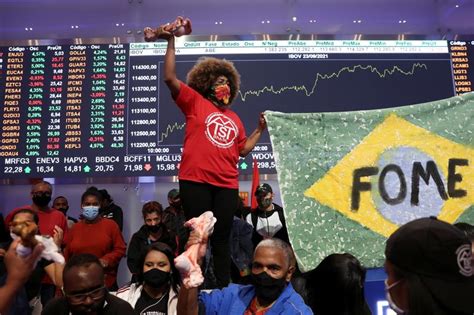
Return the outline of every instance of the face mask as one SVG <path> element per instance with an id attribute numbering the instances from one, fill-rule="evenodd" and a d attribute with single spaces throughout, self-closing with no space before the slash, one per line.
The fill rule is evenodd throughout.
<path id="1" fill-rule="evenodd" d="M 161 226 L 161 223 L 159 224 L 151 226 L 153 225 L 146 225 L 147 229 L 149 233 L 157 233 L 159 230 Z"/>
<path id="2" fill-rule="evenodd" d="M 34 204 L 40 207 L 44 207 L 48 205 L 51 200 L 51 195 L 43 193 L 44 194 L 33 195 L 32 200 Z"/>
<path id="3" fill-rule="evenodd" d="M 177 201 L 179 202 L 172 202 L 169 204 L 175 208 L 180 208 L 181 206 L 181 201 Z"/>
<path id="4" fill-rule="evenodd" d="M 171 273 L 167 272 L 155 268 L 153 269 L 146 271 L 148 272 L 143 273 L 143 279 L 146 284 L 154 288 L 159 288 L 168 283 L 169 282 Z"/>
<path id="5" fill-rule="evenodd" d="M 97 206 L 86 206 L 82 208 L 82 214 L 85 219 L 91 221 L 95 219 L 98 215 L 99 211 L 99 207 Z"/>
<path id="6" fill-rule="evenodd" d="M 263 198 L 265 199 L 260 199 L 258 200 L 258 204 L 261 209 L 265 209 L 269 207 L 272 203 L 272 198 Z"/>
<path id="7" fill-rule="evenodd" d="M 259 274 L 251 274 L 252 282 L 255 288 L 256 296 L 260 299 L 270 302 L 275 301 L 281 294 L 285 288 L 287 284 L 286 280 L 284 277 L 280 279 L 276 279 L 270 276 L 266 272 L 262 272 Z"/>
<path id="8" fill-rule="evenodd" d="M 390 285 L 387 284 L 387 280 L 385 280 L 385 284 L 386 298 L 388 302 L 391 309 L 396 313 L 400 315 L 406 314 L 407 313 L 398 306 L 396 304 L 393 300 L 390 293 L 390 289 L 391 289 L 397 285 L 402 281 L 400 280 L 395 282 Z"/>
<path id="9" fill-rule="evenodd" d="M 211 92 L 209 95 L 209 97 L 213 103 L 217 106 L 225 106 L 229 104 L 230 96 L 230 89 L 229 85 L 225 84 L 221 84 L 223 85 L 218 85 L 214 86 L 211 88 Z"/>
<path id="10" fill-rule="evenodd" d="M 61 211 L 62 213 L 66 214 L 69 208 L 70 207 L 65 207 L 67 208 L 58 208 L 57 210 Z"/>

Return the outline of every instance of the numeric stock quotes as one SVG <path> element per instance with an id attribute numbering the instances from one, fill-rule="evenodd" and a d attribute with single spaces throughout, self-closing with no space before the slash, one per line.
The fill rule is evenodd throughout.
<path id="1" fill-rule="evenodd" d="M 138 45 L 130 44 L 20 46 L 0 46 L 0 166 L 2 178 L 75 177 L 87 177 L 172 176 L 177 175 L 180 164 L 185 125 L 183 116 L 174 104 L 160 76 L 163 65 L 164 45 L 143 44 Z M 341 53 L 323 45 L 312 44 L 304 41 L 298 43 L 284 42 L 239 42 L 232 44 L 228 42 L 205 42 L 183 45 L 178 50 L 178 66 L 183 67 L 184 75 L 199 57 L 211 54 L 233 60 L 237 67 L 243 59 L 260 64 L 258 60 L 275 60 L 283 62 L 296 62 L 295 54 L 314 56 L 314 62 L 324 62 Z M 445 57 L 452 63 L 453 95 L 471 91 L 473 78 L 471 57 L 474 50 L 472 42 L 458 42 L 446 43 Z M 248 157 L 240 160 L 236 166 L 242 174 L 251 174 L 252 158 L 256 159 L 262 173 L 276 173 L 270 141 L 267 134 Z M 241 115 L 249 133 L 254 128 L 257 115 L 263 109 L 271 110 L 275 95 L 267 96 L 260 94 L 270 89 L 267 82 L 261 82 L 261 91 L 242 91 L 235 102 L 246 103 L 253 97 L 255 102 L 268 108 L 253 106 L 255 113 Z M 308 78 L 306 93 L 295 97 L 311 97 L 319 80 L 333 79 L 333 84 L 337 85 L 337 78 L 324 73 L 315 73 L 311 82 Z M 271 89 L 279 92 L 277 96 L 296 92 L 273 83 Z M 363 55 L 373 59 L 374 52 L 343 50 L 346 55 Z M 339 71 L 352 68 L 339 61 Z M 288 105 L 288 112 L 298 112 L 293 103 Z M 252 77 L 245 69 L 241 79 Z M 298 77 L 298 72 L 288 75 Z M 254 82 L 253 86 L 258 86 L 259 82 Z"/>

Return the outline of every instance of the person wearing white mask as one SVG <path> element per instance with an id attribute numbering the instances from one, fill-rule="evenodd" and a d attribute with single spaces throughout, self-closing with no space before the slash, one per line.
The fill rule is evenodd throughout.
<path id="1" fill-rule="evenodd" d="M 474 270 L 471 264 L 471 242 L 460 230 L 448 223 L 438 220 L 434 217 L 418 219 L 405 224 L 392 234 L 387 241 L 385 252 L 386 259 L 385 266 L 387 277 L 385 284 L 386 296 L 392 310 L 398 314 L 421 315 L 431 314 L 442 315 L 461 315 L 474 313 Z"/>
<path id="2" fill-rule="evenodd" d="M 106 287 L 111 290 L 117 290 L 117 268 L 121 259 L 125 256 L 126 249 L 126 245 L 117 223 L 110 219 L 99 216 L 99 209 L 101 202 L 101 194 L 95 189 L 89 189 L 81 196 L 81 220 L 73 226 L 66 239 L 66 247 L 64 253 L 66 260 L 74 255 L 86 253 L 92 254 L 99 258 L 99 260 L 104 269 Z"/>

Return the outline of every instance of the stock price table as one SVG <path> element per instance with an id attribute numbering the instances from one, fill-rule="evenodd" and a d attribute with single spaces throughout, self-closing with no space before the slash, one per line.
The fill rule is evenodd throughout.
<path id="1" fill-rule="evenodd" d="M 3 178 L 37 177 L 112 176 L 177 176 L 181 155 L 185 123 L 183 115 L 175 105 L 161 79 L 166 43 L 133 43 L 127 44 L 24 46 L 0 47 L 0 170 Z M 185 81 L 186 74 L 200 56 L 209 55 L 233 61 L 241 75 L 242 87 L 233 107 L 243 121 L 249 135 L 256 127 L 259 113 L 268 110 L 300 112 L 355 110 L 399 106 L 449 97 L 458 93 L 470 91 L 472 76 L 469 72 L 469 57 L 474 46 L 472 42 L 414 41 L 237 41 L 233 42 L 185 42 L 177 46 L 177 76 Z M 275 173 L 275 163 L 268 134 L 264 134 L 252 153 L 236 165 L 241 174 L 252 174 L 252 157 L 256 160 L 261 173 Z"/>

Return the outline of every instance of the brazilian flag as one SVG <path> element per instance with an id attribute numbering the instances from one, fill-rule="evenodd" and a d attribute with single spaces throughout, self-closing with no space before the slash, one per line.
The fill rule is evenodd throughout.
<path id="1" fill-rule="evenodd" d="M 303 271 L 312 269 L 328 254 L 347 252 L 357 256 L 366 267 L 379 267 L 383 265 L 385 241 L 400 225 L 420 217 L 434 216 L 449 223 L 462 222 L 474 223 L 474 92 L 443 100 L 408 106 L 378 110 L 331 113 L 295 113 L 289 114 L 269 111 L 265 113 L 276 162 L 279 184 L 291 242 Z"/>

